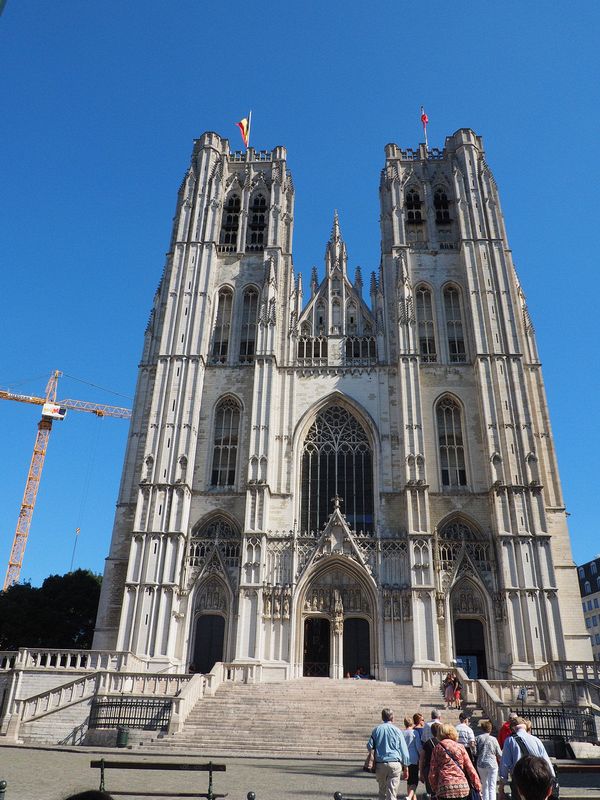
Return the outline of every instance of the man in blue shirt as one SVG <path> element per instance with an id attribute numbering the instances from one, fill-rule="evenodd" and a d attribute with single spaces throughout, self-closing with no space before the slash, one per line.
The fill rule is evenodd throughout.
<path id="1" fill-rule="evenodd" d="M 408 776 L 409 755 L 402 731 L 393 724 L 394 714 L 392 710 L 385 707 L 382 711 L 382 718 L 383 722 L 374 729 L 367 744 L 368 749 L 375 752 L 376 776 L 379 787 L 379 800 L 396 800 L 401 779 L 406 780 Z"/>
<path id="2" fill-rule="evenodd" d="M 519 739 L 529 755 L 543 758 L 547 761 L 554 777 L 554 770 L 546 750 L 540 739 L 526 732 L 526 723 L 522 717 L 517 717 L 511 720 L 511 727 L 512 735 L 505 740 L 503 748 L 499 771 L 499 790 L 502 794 L 504 784 L 508 781 L 508 775 L 512 772 L 515 765 L 524 755 L 517 739 Z M 514 796 L 518 799 L 518 795 L 513 791 Z"/>

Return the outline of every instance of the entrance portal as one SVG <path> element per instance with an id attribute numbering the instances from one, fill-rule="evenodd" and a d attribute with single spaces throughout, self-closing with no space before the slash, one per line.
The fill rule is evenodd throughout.
<path id="1" fill-rule="evenodd" d="M 455 644 L 455 653 L 457 661 L 471 679 L 487 678 L 487 670 L 484 629 L 481 621 L 476 619 L 459 619 L 454 622 Z"/>
<path id="2" fill-rule="evenodd" d="M 304 622 L 304 645 L 303 676 L 308 677 L 329 677 L 330 667 L 330 621 L 322 617 L 307 617 Z"/>
<path id="3" fill-rule="evenodd" d="M 366 619 L 358 618 L 349 618 L 344 620 L 343 637 L 343 667 L 344 675 L 349 674 L 353 676 L 360 668 L 362 675 L 370 675 L 370 649 L 369 624 Z"/>
<path id="4" fill-rule="evenodd" d="M 194 655 L 192 661 L 195 671 L 204 674 L 209 673 L 215 663 L 223 660 L 223 653 L 225 622 L 224 616 L 214 614 L 203 614 L 197 620 L 194 647 Z"/>

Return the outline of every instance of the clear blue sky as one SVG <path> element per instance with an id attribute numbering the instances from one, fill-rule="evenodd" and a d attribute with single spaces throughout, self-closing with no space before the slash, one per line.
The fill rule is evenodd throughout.
<path id="1" fill-rule="evenodd" d="M 285 144 L 296 187 L 294 265 L 305 272 L 321 264 L 334 208 L 338 208 L 352 268 L 359 263 L 367 275 L 379 263 L 378 182 L 386 142 L 415 147 L 422 138 L 418 108 L 424 103 L 430 119 L 430 145 L 442 146 L 446 135 L 468 125 L 484 137 L 488 161 L 499 184 L 512 250 L 538 334 L 576 561 L 589 560 L 600 550 L 596 512 L 598 441 L 598 186 L 598 44 L 600 5 L 596 2 L 465 2 L 270 2 L 93 2 L 89 0 L 9 0 L 0 19 L 1 194 L 0 386 L 40 394 L 52 368 L 132 398 L 144 329 L 168 245 L 177 189 L 188 163 L 193 139 L 208 129 L 229 137 L 236 150 L 241 144 L 234 122 L 253 109 L 252 145 L 262 149 Z M 74 565 L 101 571 L 109 543 L 128 423 L 74 412 L 54 425 L 22 576 L 36 584 L 49 574 L 69 569 L 75 527 L 82 528 Z M 39 417 L 38 408 L 0 400 L 0 567 L 4 575 Z M 64 377 L 58 395 L 121 405 L 132 401 Z"/>

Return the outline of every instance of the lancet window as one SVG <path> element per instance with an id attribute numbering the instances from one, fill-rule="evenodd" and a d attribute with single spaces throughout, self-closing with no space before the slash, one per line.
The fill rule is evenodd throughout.
<path id="1" fill-rule="evenodd" d="M 220 245 L 231 245 L 231 251 L 236 250 L 241 204 L 240 197 L 236 194 L 232 194 L 227 199 L 224 207 L 220 237 Z"/>
<path id="2" fill-rule="evenodd" d="M 266 242 L 268 216 L 267 201 L 265 197 L 262 193 L 257 193 L 251 199 L 249 210 L 246 251 L 262 251 Z"/>
<path id="3" fill-rule="evenodd" d="M 445 224 L 450 222 L 449 201 L 446 192 L 442 187 L 435 188 L 434 197 L 434 206 L 436 217 L 436 223 L 441 224 Z"/>
<path id="4" fill-rule="evenodd" d="M 422 222 L 421 208 L 422 204 L 418 191 L 414 187 L 407 190 L 405 197 L 406 217 L 407 223 L 418 223 Z"/>
<path id="5" fill-rule="evenodd" d="M 447 286 L 443 293 L 449 357 L 450 363 L 466 363 L 466 354 L 459 292 L 457 288 L 453 286 Z"/>
<path id="6" fill-rule="evenodd" d="M 366 432 L 354 416 L 341 406 L 333 405 L 320 412 L 308 432 L 302 448 L 301 479 L 301 527 L 303 531 L 316 531 L 321 530 L 338 502 L 351 528 L 357 530 L 372 531 L 374 510 L 373 483 L 373 461 L 372 452 Z"/>
<path id="7" fill-rule="evenodd" d="M 427 286 L 421 285 L 416 290 L 416 312 L 418 328 L 419 346 L 419 350 L 422 362 L 429 363 L 435 363 L 437 359 L 432 301 L 432 297 L 431 292 Z"/>
<path id="8" fill-rule="evenodd" d="M 232 397 L 227 397 L 220 401 L 217 407 L 215 417 L 215 427 L 213 457 L 211 477 L 211 485 L 217 487 L 231 487 L 235 484 L 237 456 L 241 410 L 239 403 Z"/>
<path id="9" fill-rule="evenodd" d="M 241 363 L 252 363 L 255 354 L 258 307 L 258 301 L 259 297 L 258 292 L 253 286 L 244 291 L 243 300 L 239 357 Z"/>
<path id="10" fill-rule="evenodd" d="M 467 482 L 461 414 L 461 410 L 458 404 L 452 398 L 446 397 L 439 401 L 436 408 L 441 476 L 442 487 L 459 487 L 466 486 Z"/>
<path id="11" fill-rule="evenodd" d="M 233 301 L 233 291 L 228 288 L 224 288 L 219 291 L 218 297 L 216 318 L 213 339 L 212 358 L 215 363 L 225 363 L 227 359 L 230 335 L 231 331 L 231 324 Z"/>

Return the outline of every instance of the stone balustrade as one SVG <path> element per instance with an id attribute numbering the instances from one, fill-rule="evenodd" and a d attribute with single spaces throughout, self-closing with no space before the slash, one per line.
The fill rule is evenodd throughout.
<path id="1" fill-rule="evenodd" d="M 168 730 L 168 734 L 173 734 L 183 729 L 186 720 L 198 701 L 206 694 L 207 683 L 206 676 L 199 674 L 195 674 L 182 689 L 179 695 L 173 698 L 172 712 Z"/>
<path id="2" fill-rule="evenodd" d="M 13 669 L 18 655 L 18 651 L 0 651 L 0 671 L 7 671 Z"/>
<path id="3" fill-rule="evenodd" d="M 140 673 L 115 673 L 104 671 L 100 674 L 97 694 L 114 694 L 159 697 L 173 697 L 179 694 L 190 681 L 192 676 L 188 674 Z"/>
<path id="4" fill-rule="evenodd" d="M 147 662 L 129 652 L 115 651 L 117 652 L 86 650 L 20 648 L 17 652 L 14 665 L 14 669 L 41 670 L 39 669 L 86 671 L 111 670 L 116 671 L 143 670 L 147 669 Z"/>

